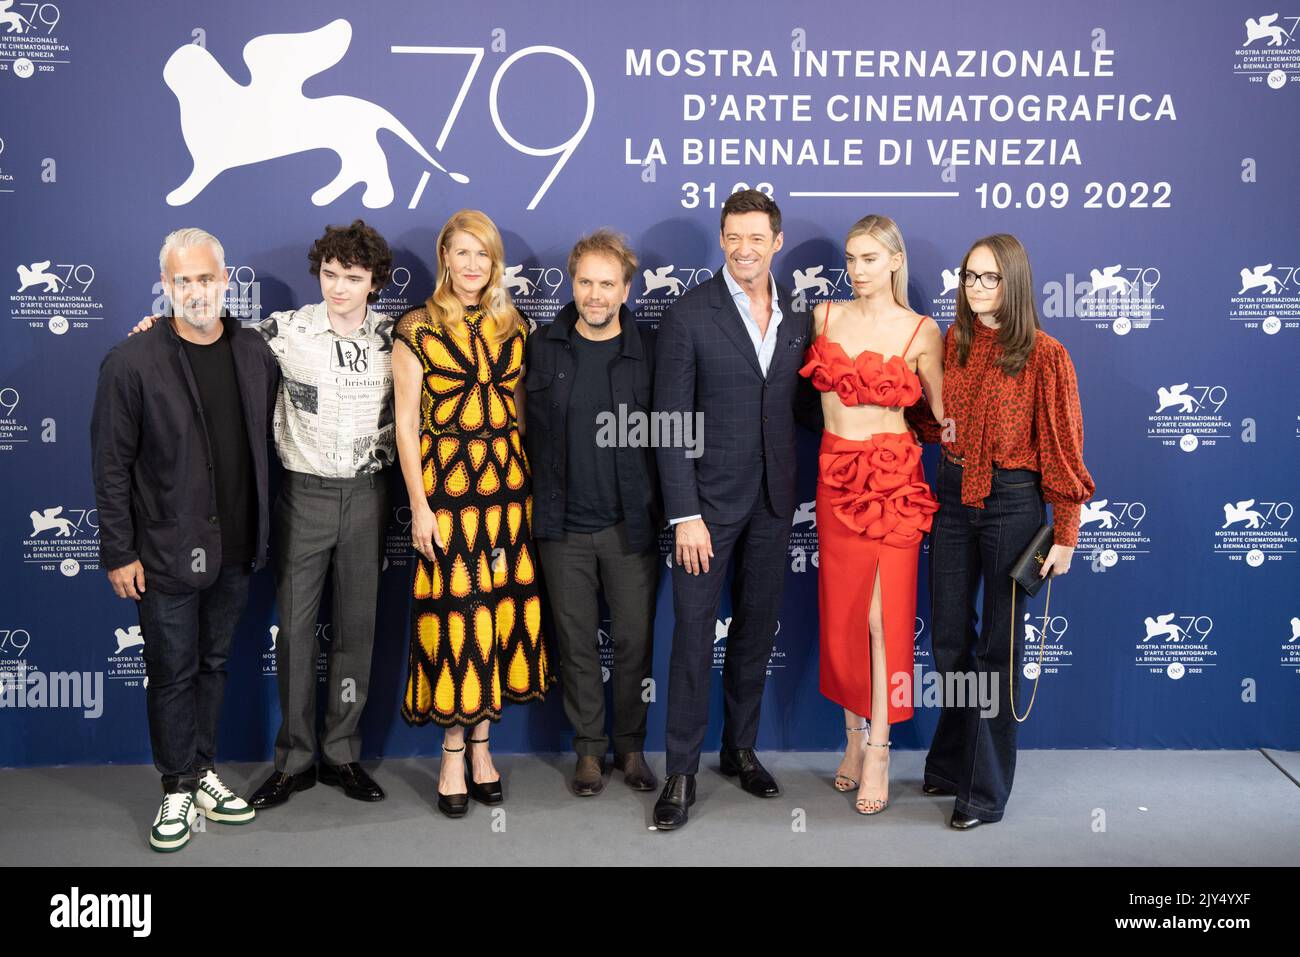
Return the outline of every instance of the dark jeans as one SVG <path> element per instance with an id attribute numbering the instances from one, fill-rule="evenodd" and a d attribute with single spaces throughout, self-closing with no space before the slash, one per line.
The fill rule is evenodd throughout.
<path id="1" fill-rule="evenodd" d="M 1010 663 L 1011 596 L 1010 568 L 1046 519 L 1038 471 L 994 469 L 991 490 L 982 509 L 961 504 L 962 467 L 940 455 L 936 484 L 940 506 L 931 532 L 929 561 L 934 667 L 943 677 L 946 692 L 951 674 L 972 675 L 990 691 L 996 675 L 997 702 L 995 715 L 983 716 L 978 700 L 967 699 L 960 708 L 946 698 L 925 765 L 924 782 L 956 791 L 955 811 L 991 822 L 1001 820 L 1012 785 L 1015 767 L 1018 722 L 1013 719 L 1010 704 L 1010 681 L 1019 679 L 1020 662 Z M 982 584 L 983 600 L 976 632 L 976 594 Z"/>
<path id="2" fill-rule="evenodd" d="M 161 776 L 164 792 L 194 791 L 203 772 L 214 766 L 217 735 L 226 680 L 226 664 L 234 631 L 248 601 L 250 575 L 247 565 L 223 567 L 213 584 L 204 589 L 172 594 L 149 586 L 137 604 L 147 679 L 147 707 L 153 757 Z"/>
<path id="3" fill-rule="evenodd" d="M 605 694 L 598 633 L 598 593 L 602 586 L 609 609 L 613 659 L 609 679 L 612 686 L 613 708 L 612 737 L 616 755 L 644 750 L 648 704 L 643 698 L 643 683 L 651 671 L 656 594 L 660 563 L 657 542 L 638 552 L 630 546 L 625 523 L 621 522 L 592 534 L 567 532 L 558 540 L 537 540 L 558 642 L 565 712 L 575 730 L 574 747 L 576 754 L 604 758 L 610 742 L 605 732 Z"/>

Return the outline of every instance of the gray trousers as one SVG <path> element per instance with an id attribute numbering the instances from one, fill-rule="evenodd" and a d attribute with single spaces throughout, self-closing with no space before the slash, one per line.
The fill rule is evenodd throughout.
<path id="1" fill-rule="evenodd" d="M 328 655 L 327 698 L 319 751 L 327 764 L 347 764 L 361 759 L 360 720 L 368 692 L 375 628 L 383 534 L 387 519 L 387 478 L 384 472 L 339 480 L 286 471 L 275 509 L 277 598 L 279 607 L 279 629 L 276 646 L 281 722 L 275 745 L 275 769 L 290 774 L 302 773 L 315 763 L 317 748 L 317 620 L 327 573 L 333 571 L 333 616 L 325 647 Z"/>
<path id="2" fill-rule="evenodd" d="M 605 732 L 605 697 L 600 649 L 598 593 L 602 585 L 611 616 L 613 707 L 612 740 L 617 754 L 644 750 L 648 702 L 644 701 L 642 684 L 651 672 L 654 612 L 660 559 L 657 543 L 642 552 L 631 549 L 623 522 L 592 534 L 567 532 L 561 539 L 537 541 L 557 638 L 564 708 L 575 730 L 574 747 L 577 754 L 604 758 L 610 741 Z"/>

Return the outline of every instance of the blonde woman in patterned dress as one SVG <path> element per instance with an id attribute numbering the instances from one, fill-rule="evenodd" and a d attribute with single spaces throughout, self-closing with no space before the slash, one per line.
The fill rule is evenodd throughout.
<path id="1" fill-rule="evenodd" d="M 554 680 L 542 636 L 536 558 L 531 532 L 532 503 L 528 467 L 520 438 L 524 349 L 528 326 L 503 289 L 504 253 L 498 229 L 482 211 L 462 210 L 450 219 L 439 234 L 437 282 L 429 301 L 401 317 L 396 329 L 393 363 L 398 455 L 411 503 L 411 536 L 417 555 L 412 587 L 409 677 L 401 714 L 409 724 L 435 723 L 445 727 L 438 791 L 438 809 L 452 818 L 466 814 L 470 797 L 490 805 L 502 802 L 500 778 L 487 747 L 490 723 L 500 719 L 503 700 L 522 703 L 542 698 Z"/>

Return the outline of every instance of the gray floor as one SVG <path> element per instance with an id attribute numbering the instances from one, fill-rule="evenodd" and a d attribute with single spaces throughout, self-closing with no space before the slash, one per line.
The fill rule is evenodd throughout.
<path id="1" fill-rule="evenodd" d="M 180 853 L 165 855 L 150 851 L 146 836 L 160 793 L 152 766 L 0 770 L 0 856 L 5 864 L 132 865 L 614 864 L 619 865 L 745 864 L 938 865 L 1300 865 L 1300 753 L 1231 751 L 1021 751 L 1011 803 L 1004 821 L 962 834 L 945 826 L 952 800 L 924 796 L 919 789 L 923 751 L 896 751 L 891 758 L 891 805 L 880 816 L 862 817 L 828 783 L 840 756 L 828 753 L 764 753 L 762 757 L 785 791 L 778 799 L 754 799 L 716 771 L 716 756 L 707 756 L 698 779 L 698 799 L 685 830 L 657 834 L 649 821 L 655 795 L 632 792 L 614 772 L 600 796 L 579 799 L 565 789 L 573 758 L 567 755 L 497 755 L 496 762 L 506 780 L 506 803 L 501 809 L 473 805 L 465 820 L 446 820 L 434 809 L 435 767 L 433 760 L 386 760 L 372 772 L 388 793 L 388 800 L 369 806 L 321 784 L 242 827 L 208 823 Z M 222 766 L 225 781 L 246 795 L 261 782 L 268 766 L 235 764 Z M 650 761 L 661 773 L 662 754 Z"/>

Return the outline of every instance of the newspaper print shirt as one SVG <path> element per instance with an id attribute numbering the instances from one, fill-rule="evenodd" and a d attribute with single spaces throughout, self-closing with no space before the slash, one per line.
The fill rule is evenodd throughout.
<path id="1" fill-rule="evenodd" d="M 364 323 L 349 336 L 341 336 L 332 329 L 323 301 L 294 311 L 277 312 L 255 325 L 278 360 L 283 377 L 273 420 L 274 440 L 283 467 L 292 471 L 329 478 L 342 478 L 377 472 L 395 462 L 395 431 L 393 414 L 392 339 L 394 320 L 368 307 Z"/>

